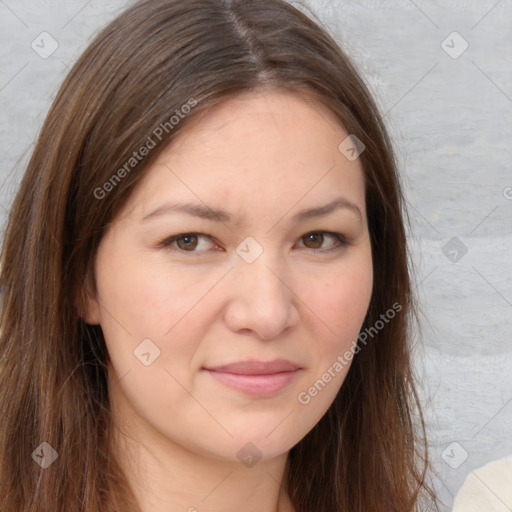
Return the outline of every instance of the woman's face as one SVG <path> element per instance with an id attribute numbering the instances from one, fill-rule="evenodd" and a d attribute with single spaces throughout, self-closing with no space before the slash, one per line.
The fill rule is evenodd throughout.
<path id="1" fill-rule="evenodd" d="M 349 135 L 323 105 L 288 92 L 268 89 L 230 99 L 207 113 L 197 124 L 188 126 L 155 161 L 101 241 L 95 264 L 97 295 L 89 301 L 86 322 L 101 324 L 111 361 L 109 378 L 113 404 L 122 425 L 144 442 L 150 438 L 210 457 L 247 461 L 274 457 L 289 450 L 311 430 L 331 405 L 349 369 L 351 353 L 369 305 L 372 286 L 371 249 L 367 225 L 363 171 L 359 159 L 347 159 L 338 147 Z"/>

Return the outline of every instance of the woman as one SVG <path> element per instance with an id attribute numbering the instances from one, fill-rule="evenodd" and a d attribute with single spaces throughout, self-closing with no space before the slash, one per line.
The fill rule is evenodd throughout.
<path id="1" fill-rule="evenodd" d="M 97 36 L 68 75 L 47 117 L 10 214 L 1 259 L 2 312 L 0 394 L 1 410 L 0 509 L 4 511 L 179 511 L 238 510 L 314 512 L 425 511 L 435 504 L 426 480 L 428 463 L 422 416 L 413 381 L 408 344 L 408 325 L 413 313 L 402 212 L 403 200 L 390 141 L 371 96 L 351 63 L 324 29 L 284 1 L 144 0 L 131 7 Z"/>

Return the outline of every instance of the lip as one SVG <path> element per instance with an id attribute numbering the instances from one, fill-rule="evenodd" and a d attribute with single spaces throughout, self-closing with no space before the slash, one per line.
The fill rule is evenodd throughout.
<path id="1" fill-rule="evenodd" d="M 252 396 L 257 397 L 270 397 L 275 395 L 289 385 L 293 379 L 297 376 L 302 367 L 288 360 L 281 359 L 265 362 L 252 360 L 246 361 L 242 361 L 220 366 L 203 369 L 214 378 L 227 386 Z"/>
<path id="2" fill-rule="evenodd" d="M 243 375 L 266 375 L 294 371 L 301 368 L 299 365 L 285 359 L 278 359 L 266 362 L 255 360 L 248 360 L 236 362 L 220 366 L 212 367 L 205 367 L 205 369 L 212 371 L 222 372 Z"/>

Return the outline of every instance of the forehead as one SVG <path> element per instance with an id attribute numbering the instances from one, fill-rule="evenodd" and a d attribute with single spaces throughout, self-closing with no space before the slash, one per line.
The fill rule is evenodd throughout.
<path id="1" fill-rule="evenodd" d="M 182 145 L 190 148 L 191 145 L 213 143 L 216 149 L 224 140 L 231 143 L 234 139 L 239 143 L 235 146 L 228 146 L 232 153 L 239 147 L 249 148 L 255 136 L 261 135 L 257 140 L 268 142 L 270 132 L 276 143 L 297 142 L 304 136 L 313 141 L 325 136 L 325 131 L 343 133 L 347 132 L 331 110 L 310 94 L 275 88 L 262 88 L 252 92 L 246 92 L 227 99 L 209 110 L 181 132 L 172 142 L 172 148 L 176 154 Z M 267 148 L 259 148 L 259 153 Z"/>
<path id="2" fill-rule="evenodd" d="M 266 89 L 229 98 L 186 127 L 159 156 L 148 170 L 136 189 L 131 206 L 145 217 L 160 202 L 175 199 L 183 201 L 194 200 L 212 208 L 231 209 L 239 224 L 248 213 L 253 212 L 258 216 L 264 210 L 272 215 L 298 205 L 298 209 L 337 197 L 341 193 L 364 209 L 364 177 L 359 161 L 350 161 L 339 151 L 338 146 L 349 135 L 330 110 L 312 97 L 287 91 Z"/>

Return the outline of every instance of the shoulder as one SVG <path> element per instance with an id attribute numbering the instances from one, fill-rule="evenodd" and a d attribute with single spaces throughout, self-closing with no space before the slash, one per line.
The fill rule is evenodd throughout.
<path id="1" fill-rule="evenodd" d="M 490 462 L 482 467 L 476 469 L 469 473 L 464 482 L 455 499 L 452 512 L 481 512 L 485 510 L 487 512 L 508 512 L 512 511 L 512 454 L 510 456 Z"/>

